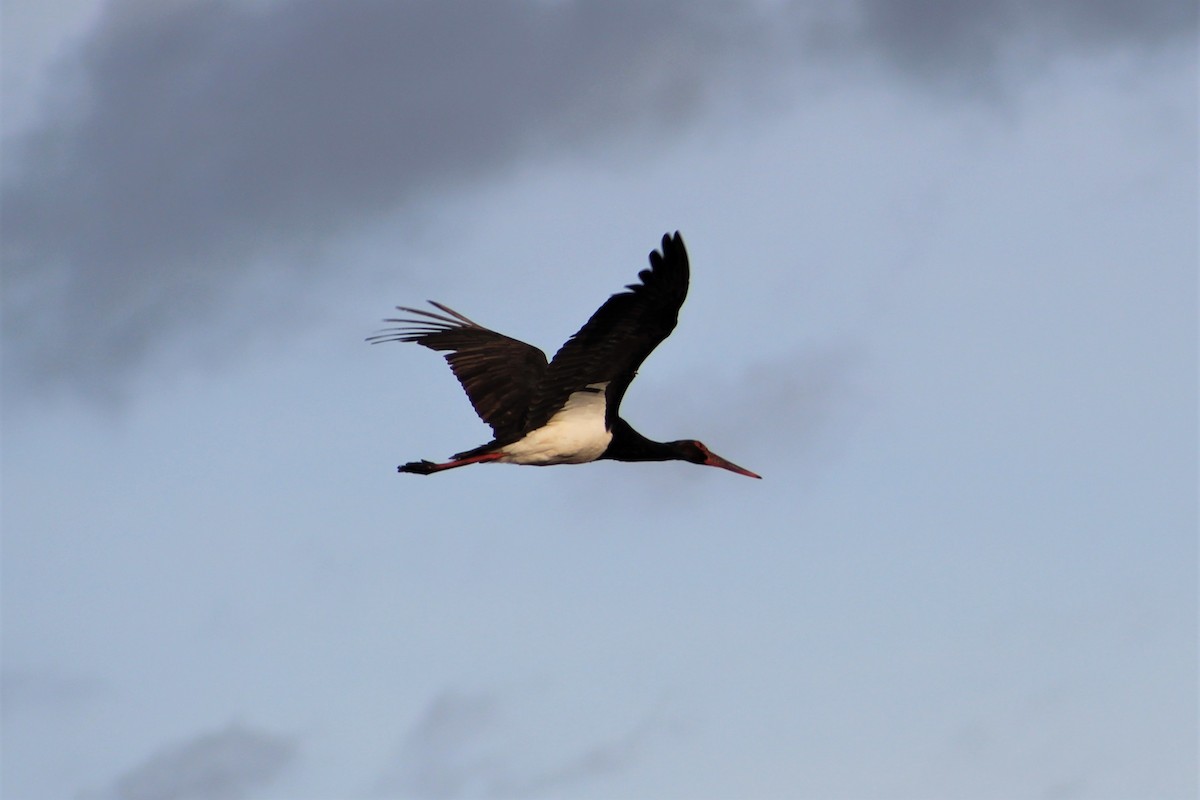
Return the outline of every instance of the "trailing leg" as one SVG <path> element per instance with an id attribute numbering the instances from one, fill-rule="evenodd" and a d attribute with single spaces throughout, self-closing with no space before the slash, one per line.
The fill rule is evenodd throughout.
<path id="1" fill-rule="evenodd" d="M 446 470 L 478 463 L 485 463 L 498 460 L 504 455 L 500 453 L 487 453 L 442 463 L 436 463 L 426 460 L 411 462 L 398 466 L 398 472 L 427 475 Z"/>

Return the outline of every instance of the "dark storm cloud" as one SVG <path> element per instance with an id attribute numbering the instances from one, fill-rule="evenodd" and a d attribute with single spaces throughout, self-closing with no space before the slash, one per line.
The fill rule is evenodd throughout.
<path id="1" fill-rule="evenodd" d="M 622 128 L 667 126 L 689 116 L 720 56 L 740 34 L 739 21 L 684 3 L 494 4 L 358 2 L 347 4 L 299 0 L 256 7 L 226 2 L 192 2 L 147 12 L 116 4 L 110 20 L 98 27 L 74 65 L 84 106 L 27 137 L 17 159 L 7 159 L 2 214 L 6 281 L 4 324 L 11 351 L 25 366 L 22 376 L 96 389 L 143 356 L 154 339 L 203 320 L 259 256 L 304 252 L 333 233 L 440 189 L 477 178 L 535 148 L 564 147 Z"/>
<path id="2" fill-rule="evenodd" d="M 717 91 L 734 92 L 786 71 L 773 68 L 809 53 L 877 53 L 915 77 L 989 74 L 1012 37 L 1035 37 L 1049 46 L 1149 45 L 1191 33 L 1193 2 L 989 2 L 863 0 L 857 16 L 818 2 L 756 7 L 687 2 L 468 3 L 298 0 L 252 4 L 187 0 L 172 4 L 113 3 L 78 53 L 58 72 L 71 93 L 55 99 L 45 125 L 7 147 L 0 217 L 4 264 L 5 390 L 32 385 L 111 393 L 158 342 L 200 328 L 273 257 L 292 265 L 319 262 L 318 245 L 340 232 L 487 176 L 526 156 L 630 136 L 646 141 L 692 119 Z"/>
<path id="3" fill-rule="evenodd" d="M 1040 0 L 989 0 L 985 2 L 963 2 L 956 0 L 860 0 L 862 39 L 889 61 L 912 76 L 939 86 L 964 87 L 995 84 L 1002 80 L 1001 67 L 1008 58 L 1028 59 L 1035 69 L 1049 59 L 1068 53 L 1117 47 L 1152 48 L 1196 33 L 1198 5 L 1190 0 L 1071 0 L 1067 2 L 1044 2 Z"/>

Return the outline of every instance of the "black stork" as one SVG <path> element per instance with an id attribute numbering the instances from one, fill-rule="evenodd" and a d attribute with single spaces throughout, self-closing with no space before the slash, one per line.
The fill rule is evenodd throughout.
<path id="1" fill-rule="evenodd" d="M 420 317 L 383 320 L 397 325 L 368 338 L 367 342 L 413 342 L 443 353 L 479 416 L 494 430 L 492 442 L 457 454 L 444 464 L 423 460 L 399 465 L 398 471 L 425 475 L 477 463 L 496 462 L 536 465 L 573 464 L 605 459 L 624 461 L 683 461 L 721 468 L 753 478 L 762 477 L 714 454 L 697 440 L 650 441 L 618 415 L 620 403 L 641 362 L 673 331 L 689 285 L 689 260 L 679 232 L 663 236 L 661 251 L 650 252 L 650 268 L 639 272 L 639 282 L 610 297 L 549 362 L 538 348 L 486 328 L 438 302 L 429 302 L 443 314 L 398 306 L 397 310 Z"/>

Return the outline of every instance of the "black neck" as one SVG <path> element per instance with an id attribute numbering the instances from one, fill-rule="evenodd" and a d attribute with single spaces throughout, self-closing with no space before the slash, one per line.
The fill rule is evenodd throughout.
<path id="1" fill-rule="evenodd" d="M 665 443 L 651 440 L 636 431 L 624 420 L 618 417 L 612 428 L 613 437 L 608 447 L 599 458 L 631 462 L 638 461 L 665 461 L 682 459 L 675 442 Z"/>

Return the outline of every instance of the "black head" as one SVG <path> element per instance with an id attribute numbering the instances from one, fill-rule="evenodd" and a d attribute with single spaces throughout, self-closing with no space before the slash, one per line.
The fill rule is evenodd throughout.
<path id="1" fill-rule="evenodd" d="M 697 464 L 722 468 L 752 478 L 761 479 L 761 476 L 743 468 L 713 453 L 701 442 L 694 440 L 682 440 L 670 443 L 673 450 L 678 454 L 681 459 Z"/>

